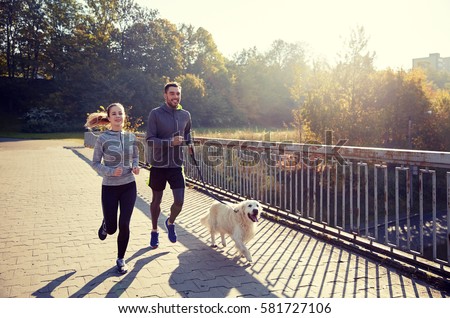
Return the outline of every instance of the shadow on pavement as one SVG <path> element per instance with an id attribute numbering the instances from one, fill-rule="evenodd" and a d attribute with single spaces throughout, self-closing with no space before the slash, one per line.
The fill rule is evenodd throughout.
<path id="1" fill-rule="evenodd" d="M 276 297 L 270 290 L 246 270 L 250 266 L 243 263 L 237 258 L 227 256 L 217 250 L 213 249 L 183 226 L 187 222 L 197 222 L 200 215 L 205 211 L 197 211 L 198 205 L 197 199 L 201 197 L 210 204 L 213 200 L 199 193 L 195 198 L 187 198 L 182 212 L 179 217 L 177 231 L 179 238 L 178 243 L 184 246 L 189 250 L 178 255 L 179 265 L 170 276 L 168 284 L 183 297 L 227 297 L 232 289 L 235 291 L 236 296 L 240 295 L 248 297 Z M 136 262 L 134 270 L 128 273 L 126 277 L 109 291 L 106 297 L 119 297 L 130 284 L 129 279 L 134 279 L 141 268 L 147 263 L 167 253 L 161 253 L 154 256 L 142 259 Z M 110 271 L 106 271 L 90 282 L 78 292 L 70 297 L 82 297 L 91 291 L 108 276 Z M 161 208 L 162 212 L 157 224 L 161 229 L 165 229 L 164 220 L 165 220 L 164 211 L 168 211 L 173 199 L 169 190 L 164 195 Z M 149 203 L 138 195 L 135 206 L 135 212 L 140 211 L 149 219 L 148 210 Z M 70 148 L 73 153 L 90 165 L 92 161 L 75 148 Z M 152 249 L 146 248 L 140 251 L 144 252 Z M 161 230 L 161 235 L 167 234 Z"/>
<path id="2" fill-rule="evenodd" d="M 48 284 L 32 293 L 32 295 L 36 297 L 37 298 L 54 298 L 51 294 L 53 290 L 55 290 L 62 283 L 68 279 L 74 274 L 76 273 L 74 270 L 73 272 L 65 274 L 49 282 Z"/>
<path id="3" fill-rule="evenodd" d="M 213 249 L 208 245 L 209 233 L 198 221 L 215 200 L 197 191 L 192 191 L 187 194 L 183 210 L 177 220 L 178 243 L 174 245 L 175 252 L 181 244 L 183 250 L 177 255 L 178 265 L 170 274 L 167 284 L 182 297 L 212 297 L 216 298 L 229 297 L 333 297 L 337 298 L 356 297 L 421 297 L 425 291 L 428 297 L 433 297 L 430 287 L 412 276 L 403 275 L 379 262 L 339 246 L 327 243 L 312 236 L 268 220 L 261 220 L 255 238 L 247 245 L 253 255 L 254 263 L 246 264 L 232 253 L 233 242 L 228 238 L 229 247 Z M 170 262 L 171 266 L 175 260 L 171 259 L 159 258 L 168 253 L 161 253 L 137 261 L 135 271 L 129 272 L 130 277 L 124 279 L 108 291 L 106 297 L 119 297 L 136 277 L 142 267 L 158 258 L 158 262 Z M 91 291 L 109 275 L 107 270 L 70 297 L 82 297 Z M 164 216 L 170 209 L 172 199 L 170 189 L 164 195 L 159 226 L 164 229 Z M 138 195 L 135 212 L 140 211 L 148 218 L 149 199 Z M 70 149 L 90 166 L 91 160 L 75 149 Z M 63 276 L 46 286 L 49 290 L 53 286 L 58 286 Z M 141 254 L 147 252 L 147 248 L 140 250 Z M 442 290 L 441 294 L 445 297 L 446 293 Z M 165 236 L 165 229 L 160 232 Z M 410 286 L 406 290 L 403 286 Z"/>

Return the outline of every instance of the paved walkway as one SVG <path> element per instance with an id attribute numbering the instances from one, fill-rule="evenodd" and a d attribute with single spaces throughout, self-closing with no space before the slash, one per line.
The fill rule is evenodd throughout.
<path id="1" fill-rule="evenodd" d="M 0 141 L 0 297 L 59 297 L 273 297 L 328 297 L 332 298 L 375 297 L 447 298 L 448 293 L 372 260 L 264 219 L 260 220 L 256 238 L 249 244 L 254 261 L 251 266 L 234 256 L 231 241 L 228 248 L 209 248 L 209 235 L 198 221 L 214 200 L 193 189 L 188 189 L 184 210 L 177 221 L 179 242 L 173 244 L 168 241 L 163 224 L 164 217 L 160 218 L 160 248 L 153 250 L 148 247 L 151 224 L 148 211 L 151 192 L 145 183 L 149 173 L 143 169 L 137 179 L 138 197 L 132 220 L 130 241 L 126 258 L 131 270 L 121 277 L 115 271 L 116 234 L 101 242 L 96 236 L 102 218 L 100 200 L 101 179 L 89 165 L 93 150 L 81 147 L 81 141 L 70 140 L 48 141 L 10 141 Z M 171 194 L 167 191 L 162 209 L 166 216 L 171 200 Z"/>

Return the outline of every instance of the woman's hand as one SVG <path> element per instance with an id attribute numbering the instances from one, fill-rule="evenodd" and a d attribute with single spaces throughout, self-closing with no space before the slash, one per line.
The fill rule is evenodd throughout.
<path id="1" fill-rule="evenodd" d="M 118 167 L 114 170 L 113 175 L 114 176 L 121 176 L 123 171 L 123 168 L 122 167 Z"/>
<path id="2" fill-rule="evenodd" d="M 133 166 L 132 171 L 135 175 L 138 175 L 140 171 L 140 167 L 134 167 Z"/>

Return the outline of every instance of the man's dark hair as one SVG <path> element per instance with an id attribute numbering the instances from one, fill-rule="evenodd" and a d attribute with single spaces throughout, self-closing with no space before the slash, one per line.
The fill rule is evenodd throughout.
<path id="1" fill-rule="evenodd" d="M 181 92 L 181 85 L 179 83 L 175 82 L 170 82 L 168 83 L 164 86 L 164 92 L 167 93 L 168 89 L 171 87 L 178 87 Z"/>

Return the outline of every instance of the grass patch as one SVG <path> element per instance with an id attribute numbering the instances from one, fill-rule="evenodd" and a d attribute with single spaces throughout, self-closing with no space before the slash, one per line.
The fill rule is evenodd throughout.
<path id="1" fill-rule="evenodd" d="M 252 140 L 264 141 L 285 142 L 287 141 L 298 142 L 299 137 L 297 131 L 293 129 L 272 129 L 270 130 L 254 128 L 253 129 L 247 128 L 227 128 L 223 129 L 205 128 L 198 129 L 194 129 L 193 134 L 193 138 L 198 137 L 224 139 Z"/>
<path id="2" fill-rule="evenodd" d="M 197 128 L 193 129 L 193 137 L 199 137 L 215 139 L 226 139 L 249 140 L 265 141 L 284 142 L 289 141 L 294 142 L 298 142 L 298 134 L 296 130 L 284 128 L 273 129 L 259 128 L 244 128 Z M 0 138 L 25 139 L 77 139 L 84 140 L 84 132 L 71 132 L 49 133 L 26 133 L 21 131 L 22 124 L 20 118 L 9 116 L 0 118 Z"/>
<path id="3" fill-rule="evenodd" d="M 43 140 L 44 139 L 77 139 L 84 140 L 84 132 L 75 132 L 53 133 L 28 133 L 9 131 L 0 131 L 0 138 L 26 139 L 39 139 Z"/>

